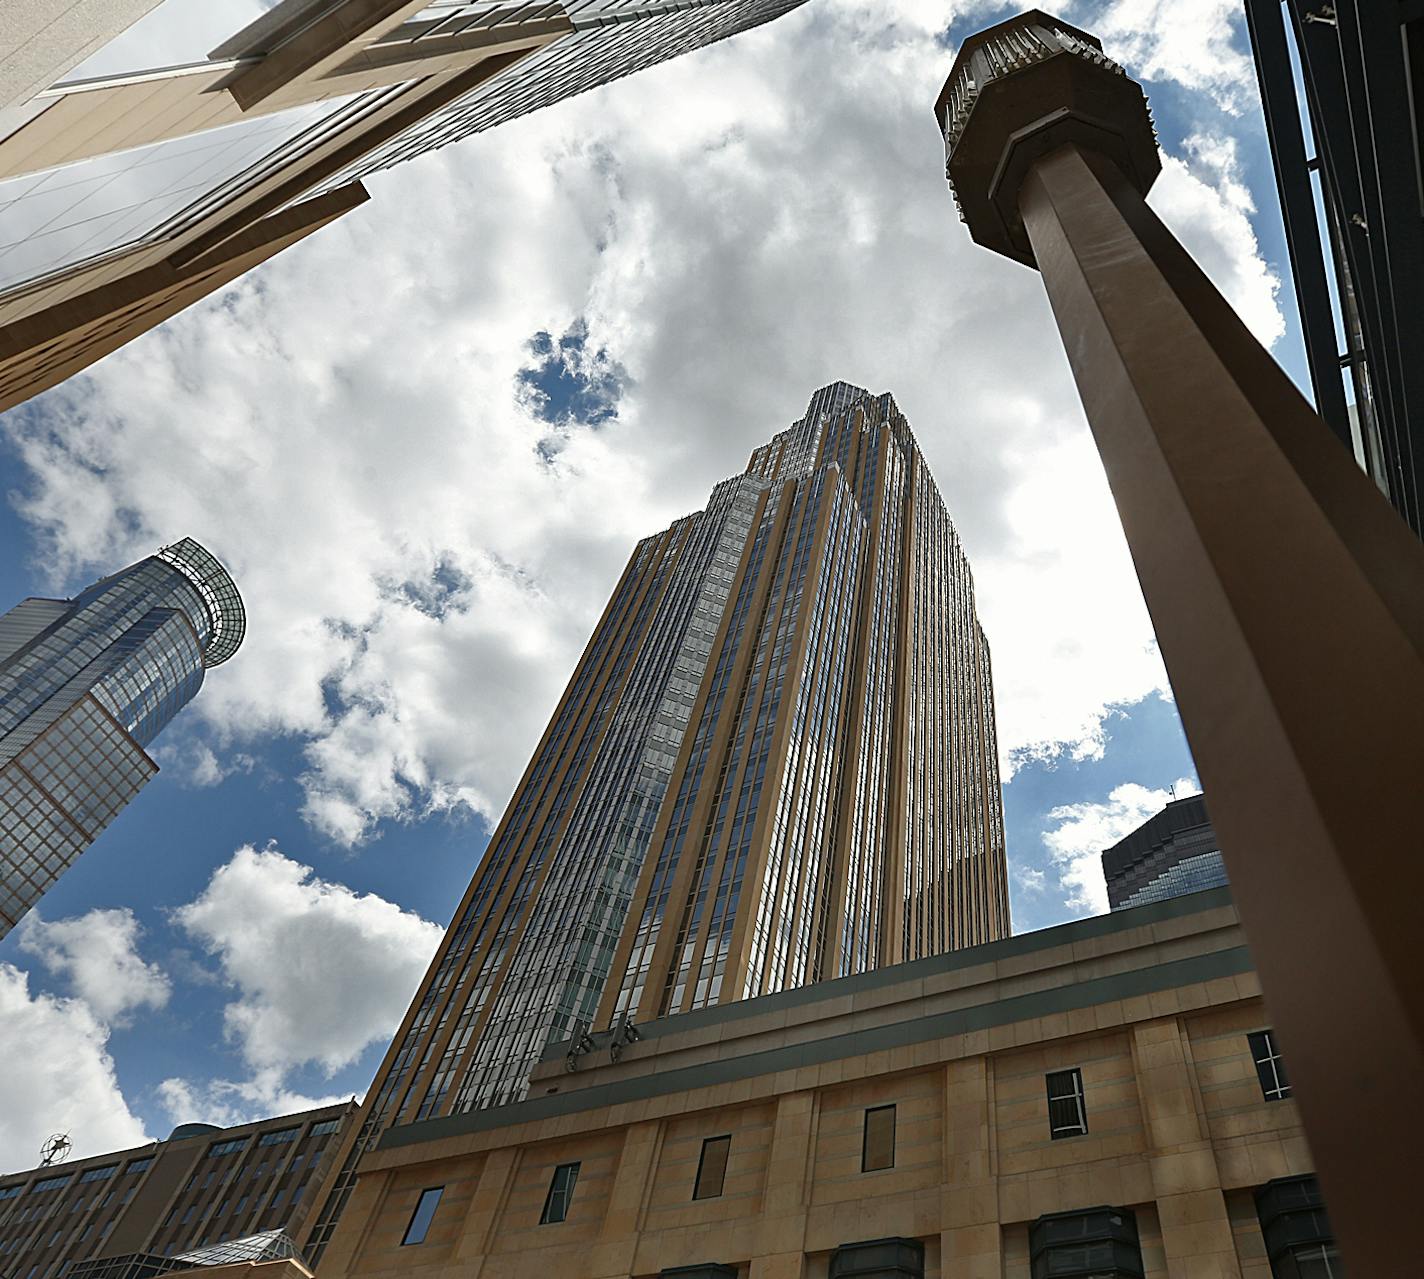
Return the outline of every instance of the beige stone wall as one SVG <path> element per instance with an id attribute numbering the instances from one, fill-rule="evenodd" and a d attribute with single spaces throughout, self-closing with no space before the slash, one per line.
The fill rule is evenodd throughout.
<path id="1" fill-rule="evenodd" d="M 376 1152 L 366 1159 L 356 1197 L 322 1265 L 322 1279 L 414 1274 L 466 1279 L 650 1279 L 666 1266 L 712 1261 L 739 1264 L 744 1279 L 824 1279 L 833 1250 L 842 1243 L 895 1235 L 918 1237 L 927 1243 L 926 1275 L 958 1279 L 1029 1279 L 1028 1225 L 1041 1214 L 1110 1204 L 1135 1211 L 1148 1279 L 1269 1279 L 1251 1191 L 1266 1180 L 1312 1170 L 1294 1102 L 1263 1100 L 1245 1034 L 1271 1024 L 1249 977 L 1229 979 L 1212 1001 L 1198 985 L 1188 999 L 1141 997 L 1138 1021 L 1124 1023 L 1127 1001 L 1098 1010 L 1107 1028 L 1071 1034 L 1067 1019 L 1042 1018 L 1010 1027 L 1005 1047 L 968 1053 L 969 1040 L 1004 1040 L 1001 1031 L 934 1042 L 936 1061 L 919 1049 L 846 1056 L 833 1064 L 684 1093 L 663 1115 L 654 1099 Z M 1054 1141 L 1049 1134 L 1044 1075 L 1074 1065 L 1083 1072 L 1088 1114 L 1088 1134 Z M 864 1111 L 891 1102 L 897 1107 L 894 1168 L 860 1172 Z M 733 1135 L 724 1194 L 717 1199 L 691 1199 L 702 1140 L 725 1133 Z M 572 1159 L 583 1164 L 568 1221 L 538 1224 L 553 1168 Z M 440 1183 L 447 1188 L 427 1243 L 403 1249 L 399 1242 L 421 1189 Z"/>

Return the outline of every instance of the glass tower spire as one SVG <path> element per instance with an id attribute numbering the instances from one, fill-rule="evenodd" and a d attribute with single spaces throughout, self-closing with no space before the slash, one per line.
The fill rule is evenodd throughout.
<path id="1" fill-rule="evenodd" d="M 0 618 L 0 937 L 5 935 L 159 769 L 145 749 L 200 688 L 206 669 L 229 659 L 241 643 L 246 625 L 242 602 L 229 574 L 208 551 L 191 539 L 185 539 L 91 586 L 71 600 L 27 599 Z"/>

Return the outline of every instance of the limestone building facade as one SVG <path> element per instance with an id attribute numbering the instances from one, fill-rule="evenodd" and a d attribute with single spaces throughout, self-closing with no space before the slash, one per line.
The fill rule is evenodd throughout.
<path id="1" fill-rule="evenodd" d="M 685 1013 L 645 1025 L 639 1041 L 568 1062 L 566 1044 L 550 1050 L 525 1102 L 392 1128 L 363 1160 L 356 1192 L 321 1266 L 322 1279 L 672 1279 L 1036 1279 L 1087 1276 L 1295 1279 L 1342 1274 L 1294 1101 L 1228 889 L 1222 888 L 753 1000 Z"/>

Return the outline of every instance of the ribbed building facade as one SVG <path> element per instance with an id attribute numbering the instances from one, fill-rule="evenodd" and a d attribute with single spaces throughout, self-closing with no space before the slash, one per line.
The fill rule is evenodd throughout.
<path id="1" fill-rule="evenodd" d="M 354 1143 L 319 1214 L 306 1254 L 317 1260 L 351 1191 L 358 1157 L 387 1127 L 520 1099 L 546 1044 L 666 1014 L 755 996 L 1007 936 L 1009 921 L 989 652 L 976 616 L 969 564 L 907 423 L 891 399 L 838 382 L 815 393 L 803 418 L 754 453 L 744 473 L 716 485 L 705 509 L 638 543 L 368 1095 Z"/>
<path id="2" fill-rule="evenodd" d="M 232 657 L 245 634 L 245 614 L 234 582 L 219 562 L 199 543 L 187 538 L 87 588 L 72 600 L 27 599 L 0 618 L 0 938 L 5 935 L 159 769 L 145 749 L 200 688 L 206 669 Z"/>
<path id="3" fill-rule="evenodd" d="M 0 1273 L 11 1279 L 150 1279 L 166 1271 L 220 1263 L 235 1249 L 252 1256 L 290 1255 L 287 1239 L 300 1229 L 315 1200 L 311 1193 L 356 1106 L 347 1102 L 228 1128 L 199 1123 L 180 1124 L 165 1141 L 0 1176 Z M 199 1256 L 199 1249 L 216 1249 L 211 1255 Z"/>

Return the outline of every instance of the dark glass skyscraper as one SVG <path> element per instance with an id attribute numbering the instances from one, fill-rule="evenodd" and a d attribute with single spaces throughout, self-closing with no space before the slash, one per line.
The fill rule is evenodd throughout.
<path id="1" fill-rule="evenodd" d="M 92 585 L 72 600 L 27 599 L 0 618 L 0 936 L 5 935 L 159 769 L 144 749 L 200 688 L 206 669 L 232 657 L 246 629 L 242 603 L 231 577 L 210 553 L 189 538 Z"/>
<path id="2" fill-rule="evenodd" d="M 1170 802 L 1164 809 L 1102 854 L 1102 859 L 1110 906 L 1114 911 L 1225 885 L 1228 881 L 1217 837 L 1211 824 L 1203 796 L 1194 795 Z"/>
<path id="3" fill-rule="evenodd" d="M 1417 355 L 1424 346 L 1424 63 L 1424 8 L 1415 0 L 1246 0 L 1246 9 L 1277 180 L 1305 348 L 1318 411 L 1419 536 L 1424 537 L 1424 364 Z"/>
<path id="4" fill-rule="evenodd" d="M 908 425 L 891 398 L 837 382 L 815 393 L 803 418 L 754 453 L 744 473 L 716 485 L 705 509 L 638 543 L 364 1103 L 362 1121 L 320 1212 L 306 1254 L 316 1261 L 354 1184 L 356 1160 L 388 1126 L 518 1099 L 547 1044 L 593 1029 L 744 998 L 995 939 L 1010 932 L 989 651 L 976 616 L 969 564 Z"/>

